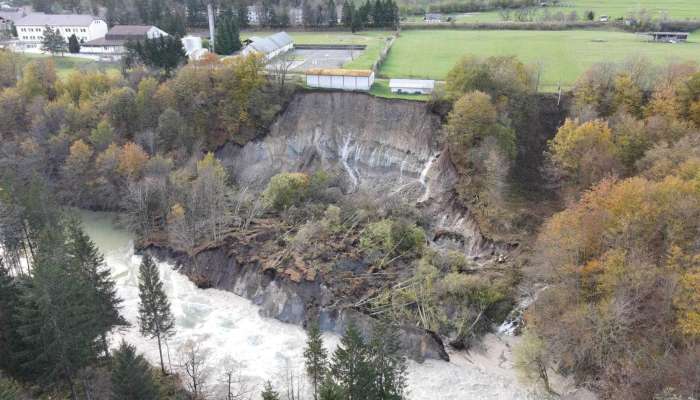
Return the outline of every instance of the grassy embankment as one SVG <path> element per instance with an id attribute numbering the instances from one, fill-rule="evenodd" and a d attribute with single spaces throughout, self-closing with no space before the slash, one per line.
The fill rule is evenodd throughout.
<path id="1" fill-rule="evenodd" d="M 578 77 L 594 63 L 623 61 L 634 56 L 642 56 L 657 64 L 663 64 L 673 61 L 700 61 L 700 32 L 692 34 L 688 43 L 673 44 L 648 42 L 644 37 L 630 33 L 606 31 L 492 31 L 437 30 L 433 31 L 404 31 L 394 45 L 380 72 L 383 77 L 406 77 L 444 79 L 452 66 L 463 56 L 469 54 L 481 56 L 514 55 L 526 63 L 539 65 L 541 70 L 540 91 L 555 91 L 560 81 L 563 88 L 570 88 Z"/>

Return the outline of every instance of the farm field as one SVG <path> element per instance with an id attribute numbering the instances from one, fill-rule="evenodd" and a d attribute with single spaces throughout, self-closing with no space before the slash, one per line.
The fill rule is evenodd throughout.
<path id="1" fill-rule="evenodd" d="M 538 9 L 537 16 L 541 16 L 546 12 L 553 14 L 562 13 L 569 14 L 574 11 L 578 14 L 579 18 L 583 19 L 586 11 L 594 11 L 596 19 L 602 15 L 607 15 L 612 19 L 625 17 L 632 13 L 644 10 L 654 17 L 665 17 L 682 20 L 691 19 L 700 19 L 700 1 L 694 0 L 563 0 L 560 6 Z M 498 11 L 464 13 L 444 14 L 450 16 L 456 23 L 483 23 L 500 22 L 504 20 Z M 404 22 L 419 23 L 423 21 L 423 16 L 410 15 Z"/>
<path id="2" fill-rule="evenodd" d="M 296 44 L 363 44 L 368 47 L 362 52 L 357 52 L 356 58 L 344 65 L 345 68 L 360 69 L 366 69 L 370 68 L 378 57 L 384 44 L 386 39 L 391 35 L 391 32 L 385 31 L 366 31 L 353 34 L 349 32 L 287 32 L 294 40 Z M 241 40 L 247 39 L 252 36 L 269 36 L 277 31 L 241 31 Z"/>
<path id="3" fill-rule="evenodd" d="M 515 55 L 526 63 L 539 65 L 542 72 L 540 90 L 555 91 L 560 81 L 563 88 L 570 88 L 578 76 L 594 63 L 622 61 L 633 56 L 642 56 L 657 64 L 663 64 L 673 61 L 700 61 L 700 32 L 691 35 L 689 43 L 673 44 L 648 42 L 643 37 L 630 33 L 607 31 L 510 31 L 427 30 L 423 31 L 403 31 L 394 45 L 380 71 L 381 77 L 406 77 L 444 79 L 450 69 L 462 56 L 470 54 L 480 56 Z"/>

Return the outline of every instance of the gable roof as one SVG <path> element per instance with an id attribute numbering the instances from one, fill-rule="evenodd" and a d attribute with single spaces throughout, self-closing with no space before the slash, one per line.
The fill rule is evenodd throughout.
<path id="1" fill-rule="evenodd" d="M 252 42 L 248 45 L 255 50 L 259 52 L 267 54 L 277 50 L 289 44 L 293 43 L 293 39 L 285 32 L 280 32 L 273 35 L 264 38 L 256 37 L 251 37 L 249 40 Z"/>
<path id="2" fill-rule="evenodd" d="M 140 36 L 144 36 L 154 27 L 151 25 L 116 25 L 109 30 L 108 35 L 117 35 Z"/>
<path id="3" fill-rule="evenodd" d="M 47 26 L 45 25 L 54 26 L 89 26 L 94 21 L 100 19 L 94 16 L 86 14 L 55 14 L 35 13 L 31 13 L 26 16 L 18 20 L 14 25 L 21 26 Z"/>

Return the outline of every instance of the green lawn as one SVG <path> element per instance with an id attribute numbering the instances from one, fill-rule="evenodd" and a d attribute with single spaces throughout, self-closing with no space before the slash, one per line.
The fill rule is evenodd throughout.
<path id="1" fill-rule="evenodd" d="M 86 70 L 100 70 L 119 73 L 119 65 L 114 63 L 102 63 L 92 60 L 78 57 L 64 56 L 54 56 L 53 59 L 57 74 L 61 79 L 77 69 Z M 27 60 L 50 57 L 49 55 L 26 53 L 22 53 L 20 56 Z"/>
<path id="2" fill-rule="evenodd" d="M 515 55 L 525 62 L 541 66 L 541 90 L 555 90 L 560 81 L 564 88 L 570 87 L 579 75 L 593 64 L 608 61 L 623 61 L 632 56 L 644 56 L 654 63 L 663 64 L 671 61 L 688 60 L 700 61 L 700 32 L 691 35 L 691 42 L 679 44 L 652 43 L 632 33 L 604 31 L 514 31 L 412 30 L 402 32 L 381 69 L 381 77 L 406 77 L 444 79 L 452 66 L 464 55 L 471 54 L 481 56 L 504 55 Z"/>

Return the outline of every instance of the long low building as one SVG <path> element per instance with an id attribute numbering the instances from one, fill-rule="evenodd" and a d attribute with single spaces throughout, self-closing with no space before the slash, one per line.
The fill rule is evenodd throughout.
<path id="1" fill-rule="evenodd" d="M 433 92 L 435 84 L 434 80 L 401 79 L 400 79 L 390 79 L 389 85 L 392 93 L 421 94 L 429 94 Z"/>
<path id="2" fill-rule="evenodd" d="M 47 26 L 58 32 L 64 39 L 67 42 L 70 36 L 75 35 L 80 43 L 82 43 L 99 38 L 104 37 L 108 30 L 107 23 L 103 20 L 95 16 L 83 14 L 57 14 L 31 13 L 15 22 L 19 41 L 24 48 L 40 48 L 44 37 L 44 32 Z"/>
<path id="3" fill-rule="evenodd" d="M 268 61 L 277 56 L 293 49 L 294 45 L 293 39 L 285 32 L 280 32 L 264 38 L 256 37 L 252 37 L 245 41 L 246 45 L 241 52 L 242 55 L 257 54 L 264 55 Z"/>
<path id="4" fill-rule="evenodd" d="M 130 41 L 140 41 L 146 39 L 152 39 L 163 36 L 168 36 L 168 33 L 152 25 L 118 25 L 110 29 L 104 37 L 89 41 L 81 45 L 81 53 L 93 54 L 120 55 L 126 53 L 126 43 Z"/>
<path id="5" fill-rule="evenodd" d="M 323 69 L 317 68 L 315 69 L 310 69 L 306 71 L 306 83 L 309 87 L 333 89 L 350 90 L 369 91 L 374 82 L 374 72 L 370 70 L 334 69 Z"/>

